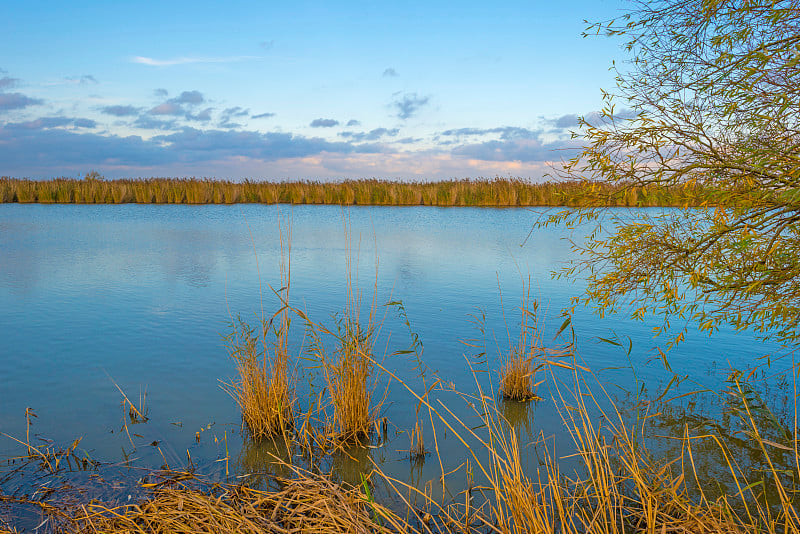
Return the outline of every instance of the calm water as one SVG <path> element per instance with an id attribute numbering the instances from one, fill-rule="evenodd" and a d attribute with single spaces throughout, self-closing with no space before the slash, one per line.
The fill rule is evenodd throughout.
<path id="1" fill-rule="evenodd" d="M 26 406 L 37 413 L 31 432 L 62 444 L 82 435 L 81 451 L 100 461 L 117 461 L 131 452 L 146 465 L 185 465 L 187 448 L 195 461 L 211 463 L 225 456 L 225 441 L 240 470 L 253 470 L 259 456 L 243 446 L 236 404 L 219 386 L 235 372 L 221 338 L 235 314 L 255 322 L 262 309 L 270 316 L 279 306 L 267 284 L 279 285 L 279 216 L 292 214 L 292 302 L 318 321 L 332 326 L 331 314 L 342 311 L 346 300 L 346 252 L 345 221 L 349 221 L 355 273 L 368 301 L 374 293 L 376 256 L 378 265 L 376 302 L 383 325 L 376 347 L 380 354 L 410 347 L 409 330 L 384 303 L 402 299 L 412 328 L 424 344 L 424 363 L 463 392 L 475 392 L 475 383 L 466 361 L 477 361 L 485 385 L 494 381 L 499 356 L 517 335 L 522 282 L 530 277 L 533 297 L 539 300 L 546 344 L 560 326 L 559 311 L 583 286 L 550 279 L 550 272 L 571 256 L 564 229 L 537 230 L 526 240 L 538 211 L 523 209 L 470 209 L 304 206 L 169 206 L 147 205 L 96 206 L 0 204 L 0 432 L 24 439 Z M 640 379 L 653 387 L 665 378 L 661 365 L 653 362 L 652 323 L 632 323 L 622 318 L 599 320 L 586 310 L 578 310 L 574 323 L 584 364 L 595 370 L 630 366 L 624 350 L 596 340 L 614 331 L 633 340 L 632 362 Z M 713 383 L 728 366 L 744 366 L 769 350 L 750 337 L 723 331 L 711 339 L 695 333 L 672 356 L 673 367 Z M 390 443 L 369 452 L 388 472 L 424 479 L 439 472 L 438 461 L 429 459 L 425 467 L 410 468 L 404 453 L 416 403 L 399 384 L 392 384 L 382 413 L 390 420 Z M 559 435 L 559 418 L 546 399 L 524 414 L 527 435 Z M 115 381 L 135 403 L 144 390 L 150 422 L 123 431 L 124 412 Z M 411 384 L 418 384 L 410 356 L 394 356 L 385 365 Z M 624 389 L 634 389 L 631 370 L 606 370 L 599 373 Z M 20 445 L 0 435 L 0 456 L 20 454 Z M 303 344 L 302 323 L 294 322 L 292 349 L 299 353 Z M 487 356 L 473 357 L 480 350 L 463 342 L 475 338 L 485 339 Z M 444 456 L 445 470 L 465 460 L 462 451 Z M 439 437 L 442 450 L 464 451 L 443 433 Z M 447 400 L 459 414 L 468 410 L 462 400 Z M 305 378 L 307 362 L 300 361 L 297 374 Z M 483 316 L 484 336 L 475 321 Z M 205 428 L 198 444 L 194 433 Z"/>

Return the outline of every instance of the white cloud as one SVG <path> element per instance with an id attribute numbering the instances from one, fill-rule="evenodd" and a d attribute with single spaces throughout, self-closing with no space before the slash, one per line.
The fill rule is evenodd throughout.
<path id="1" fill-rule="evenodd" d="M 169 59 L 159 59 L 142 56 L 135 56 L 130 60 L 135 63 L 151 66 L 161 67 L 187 64 L 210 63 L 226 63 L 239 62 L 260 59 L 260 56 L 240 56 L 218 57 L 181 57 Z"/>

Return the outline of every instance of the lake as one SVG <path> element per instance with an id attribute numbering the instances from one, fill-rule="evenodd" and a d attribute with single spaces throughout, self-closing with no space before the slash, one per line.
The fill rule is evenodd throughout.
<path id="1" fill-rule="evenodd" d="M 333 315 L 345 308 L 348 254 L 352 259 L 350 271 L 363 294 L 362 312 L 366 313 L 373 298 L 381 325 L 374 349 L 380 357 L 411 348 L 413 332 L 422 343 L 427 385 L 437 376 L 464 393 L 476 393 L 476 381 L 486 388 L 495 387 L 500 357 L 518 337 L 523 283 L 538 302 L 543 342 L 548 346 L 561 325 L 560 310 L 583 289 L 582 283 L 551 279 L 551 272 L 573 257 L 567 238 L 580 239 L 563 228 L 530 229 L 544 209 L 218 205 L 1 205 L 0 210 L 0 359 L 0 432 L 25 441 L 27 407 L 36 413 L 30 432 L 38 444 L 67 443 L 81 436 L 80 454 L 101 462 L 117 462 L 132 455 L 138 465 L 180 467 L 191 461 L 211 469 L 258 470 L 263 459 L 242 436 L 240 416 L 235 402 L 220 386 L 236 373 L 222 338 L 237 315 L 255 326 L 262 314 L 269 318 L 281 305 L 269 287 L 279 288 L 280 241 L 279 221 L 291 216 L 291 303 L 317 322 L 333 325 Z M 658 321 L 633 322 L 622 316 L 600 319 L 589 310 L 577 308 L 573 321 L 580 359 L 621 397 L 637 389 L 635 379 L 653 391 L 670 377 L 656 357 L 651 330 Z M 711 337 L 690 330 L 686 342 L 669 354 L 674 368 L 714 387 L 731 367 L 745 367 L 776 347 L 764 345 L 748 334 L 723 330 Z M 391 382 L 380 414 L 389 420 L 388 440 L 340 462 L 364 469 L 367 454 L 388 472 L 421 484 L 441 471 L 435 455 L 422 464 L 408 465 L 408 431 L 415 422 L 417 402 L 400 383 Z M 524 426 L 523 440 L 531 441 L 539 434 L 565 442 L 559 416 L 542 385 L 543 400 L 527 408 L 506 406 Z M 412 353 L 387 356 L 384 366 L 415 388 L 422 383 Z M 447 431 L 438 435 L 444 470 L 455 468 L 466 459 L 462 448 Z M 301 401 L 320 377 L 308 357 L 293 359 Z M 120 388 L 138 406 L 143 398 L 149 422 L 127 426 Z M 303 356 L 308 344 L 301 319 L 292 323 L 290 346 L 294 355 Z M 469 405 L 454 394 L 436 393 L 457 413 L 469 418 Z M 0 457 L 18 456 L 25 448 L 11 438 L 0 436 Z M 630 360 L 625 349 L 599 341 L 614 334 L 632 341 Z M 394 302 L 402 301 L 410 328 L 403 321 Z M 346 479 L 349 468 L 338 465 Z"/>

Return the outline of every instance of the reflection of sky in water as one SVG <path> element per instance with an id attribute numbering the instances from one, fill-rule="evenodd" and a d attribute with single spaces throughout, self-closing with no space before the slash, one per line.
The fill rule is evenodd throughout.
<path id="1" fill-rule="evenodd" d="M 277 301 L 267 286 L 279 284 L 278 208 L 274 206 L 53 206 L 0 204 L 0 322 L 2 326 L 0 432 L 24 436 L 24 409 L 31 405 L 39 416 L 33 430 L 62 441 L 85 435 L 83 444 L 99 458 L 115 459 L 129 443 L 119 432 L 123 410 L 111 377 L 134 399 L 146 385 L 151 422 L 136 429 L 146 439 L 165 439 L 163 450 L 184 459 L 183 449 L 192 444 L 193 456 L 214 458 L 220 447 L 210 439 L 193 446 L 194 432 L 214 422 L 207 435 L 229 436 L 239 422 L 234 402 L 219 388 L 219 379 L 228 379 L 233 371 L 220 338 L 232 314 L 253 320 L 260 309 L 259 270 L 266 315 L 277 310 Z M 500 305 L 500 289 L 512 340 L 516 337 L 521 281 L 531 276 L 532 295 L 542 303 L 546 342 L 560 326 L 558 312 L 581 287 L 551 279 L 549 273 L 571 254 L 564 229 L 536 230 L 526 241 L 536 210 L 340 207 L 322 206 L 282 207 L 280 213 L 293 213 L 291 302 L 305 309 L 313 319 L 330 325 L 330 315 L 344 308 L 346 293 L 344 217 L 348 217 L 361 290 L 371 298 L 377 245 L 379 267 L 377 304 L 402 299 L 413 329 L 423 341 L 425 363 L 463 391 L 475 389 L 464 355 L 481 352 L 460 342 L 480 336 L 469 315 L 486 315 L 488 365 L 496 367 L 498 353 L 509 344 Z M 633 360 L 640 378 L 651 382 L 662 378 L 658 364 L 646 364 L 653 356 L 652 324 L 632 323 L 620 317 L 599 321 L 586 310 L 578 310 L 575 322 L 582 357 L 592 369 L 629 365 L 623 350 L 595 341 L 613 330 L 634 340 Z M 766 351 L 748 336 L 722 332 L 710 340 L 696 333 L 672 356 L 675 368 L 687 372 L 741 365 Z M 400 430 L 413 426 L 415 402 L 395 384 L 385 413 Z M 378 308 L 387 317 L 378 348 L 390 350 L 409 347 L 409 334 L 392 309 Z M 558 416 L 545 401 L 531 410 L 532 434 L 554 432 Z M 410 469 L 396 449 L 407 448 L 408 437 L 402 434 L 382 453 L 397 472 Z M 414 379 L 413 364 L 404 355 L 386 363 L 404 379 Z M 295 321 L 294 346 L 302 344 L 302 324 Z M 617 373 L 616 384 L 630 384 L 630 373 Z M 12 444 L 0 441 L 0 452 L 13 450 Z"/>

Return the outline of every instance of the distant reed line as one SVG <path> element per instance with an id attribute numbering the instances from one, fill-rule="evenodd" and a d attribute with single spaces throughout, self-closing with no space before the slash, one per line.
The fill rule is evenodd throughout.
<path id="1" fill-rule="evenodd" d="M 235 182 L 223 180 L 162 178 L 105 180 L 60 178 L 43 181 L 0 177 L 0 203 L 52 203 L 107 204 L 135 203 L 150 204 L 231 204 L 235 203 L 294 204 L 467 206 L 506 207 L 541 206 L 597 206 L 642 207 L 699 205 L 708 196 L 699 187 L 683 188 L 607 186 L 597 186 L 593 189 L 583 181 L 534 183 L 514 178 L 500 178 L 481 180 L 453 180 L 437 182 L 409 182 L 372 179 L 329 182 L 311 181 L 276 182 L 252 181 Z"/>

